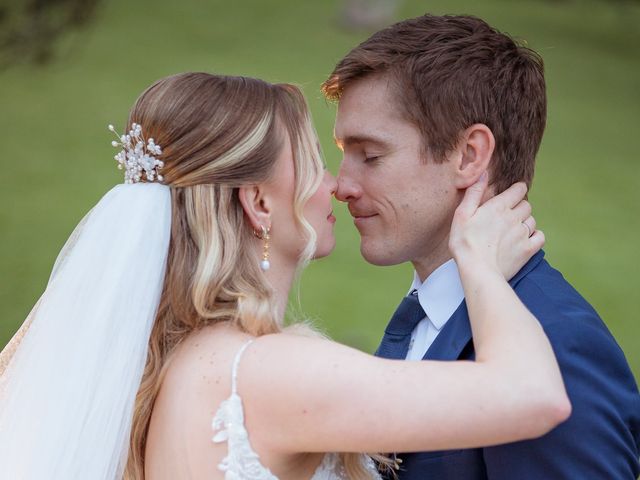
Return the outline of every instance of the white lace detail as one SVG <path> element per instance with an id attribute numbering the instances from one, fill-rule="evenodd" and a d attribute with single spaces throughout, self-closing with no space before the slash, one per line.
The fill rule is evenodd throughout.
<path id="1" fill-rule="evenodd" d="M 338 454 L 334 453 L 327 453 L 311 479 L 309 480 L 349 480 L 342 463 Z M 366 455 L 362 455 L 361 459 L 366 469 L 371 476 L 371 480 L 382 480 L 382 479 L 372 459 Z"/>
<path id="2" fill-rule="evenodd" d="M 225 480 L 279 480 L 269 469 L 262 465 L 258 454 L 252 449 L 244 423 L 244 412 L 241 398 L 237 392 L 237 370 L 242 355 L 246 349 L 254 340 L 250 340 L 243 345 L 235 356 L 232 369 L 232 393 L 220 406 L 213 419 L 212 426 L 216 433 L 212 439 L 214 443 L 228 442 L 228 452 L 219 465 L 219 469 L 225 472 Z M 338 454 L 328 452 L 310 480 L 348 480 Z M 363 461 L 373 480 L 383 480 L 370 457 L 362 455 Z"/>
<path id="3" fill-rule="evenodd" d="M 219 469 L 225 472 L 225 480 L 279 480 L 269 470 L 260 463 L 258 454 L 251 447 L 244 424 L 244 415 L 242 401 L 237 392 L 237 370 L 241 356 L 247 347 L 254 341 L 250 340 L 242 346 L 235 357 L 232 369 L 232 393 L 220 406 L 213 419 L 213 429 L 218 432 L 212 439 L 214 443 L 228 442 L 228 453 L 219 465 Z"/>

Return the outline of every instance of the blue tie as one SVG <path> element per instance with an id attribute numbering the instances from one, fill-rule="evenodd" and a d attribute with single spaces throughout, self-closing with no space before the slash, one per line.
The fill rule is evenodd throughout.
<path id="1" fill-rule="evenodd" d="M 417 290 L 414 290 L 407 296 L 402 301 L 393 315 L 386 329 L 380 345 L 375 354 L 377 356 L 390 359 L 405 359 L 407 355 L 412 332 L 416 326 L 426 315 L 418 300 Z"/>

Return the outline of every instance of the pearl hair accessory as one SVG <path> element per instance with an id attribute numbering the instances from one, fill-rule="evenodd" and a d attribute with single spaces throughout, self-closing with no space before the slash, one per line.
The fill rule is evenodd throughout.
<path id="1" fill-rule="evenodd" d="M 261 225 L 261 232 L 256 232 L 254 229 L 254 235 L 260 239 L 264 240 L 263 248 L 263 252 L 262 259 L 260 263 L 260 267 L 263 271 L 267 271 L 270 267 L 269 256 L 269 250 L 270 230 L 263 225 Z"/>
<path id="2" fill-rule="evenodd" d="M 132 128 L 127 135 L 118 135 L 113 125 L 109 125 L 108 129 L 117 135 L 120 141 L 111 141 L 113 147 L 122 147 L 122 150 L 113 157 L 118 163 L 118 169 L 125 169 L 125 184 L 139 183 L 144 175 L 147 181 L 152 182 L 155 180 L 162 183 L 163 177 L 158 172 L 165 164 L 155 157 L 162 154 L 161 147 L 155 143 L 153 138 L 149 138 L 146 143 L 143 135 L 141 126 L 137 123 L 133 123 Z"/>

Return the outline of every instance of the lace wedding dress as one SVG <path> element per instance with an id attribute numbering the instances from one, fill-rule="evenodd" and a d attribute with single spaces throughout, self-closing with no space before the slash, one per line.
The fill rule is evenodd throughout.
<path id="1" fill-rule="evenodd" d="M 258 454 L 252 449 L 244 423 L 244 414 L 241 397 L 237 394 L 237 371 L 242 354 L 252 341 L 252 340 L 244 344 L 235 356 L 232 369 L 232 393 L 220 406 L 213 419 L 213 429 L 217 432 L 213 438 L 214 443 L 228 442 L 228 453 L 218 467 L 225 472 L 225 480 L 279 480 L 270 470 L 261 464 Z M 328 452 L 310 480 L 348 480 L 338 454 Z M 366 467 L 371 473 L 371 479 L 382 479 L 371 459 L 363 455 L 362 459 Z"/>

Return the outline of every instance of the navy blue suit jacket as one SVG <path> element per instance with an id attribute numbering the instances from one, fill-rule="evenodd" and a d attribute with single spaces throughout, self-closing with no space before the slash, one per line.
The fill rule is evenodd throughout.
<path id="1" fill-rule="evenodd" d="M 510 282 L 518 296 L 541 323 L 555 351 L 572 405 L 572 414 L 568 420 L 546 435 L 538 439 L 487 448 L 447 451 L 397 454 L 403 461 L 399 476 L 401 480 L 631 480 L 640 475 L 640 397 L 636 383 L 622 351 L 596 312 L 559 273 L 547 263 L 541 250 Z M 449 320 L 425 355 L 424 359 L 446 360 L 475 359 L 467 308 L 464 301 Z"/>

